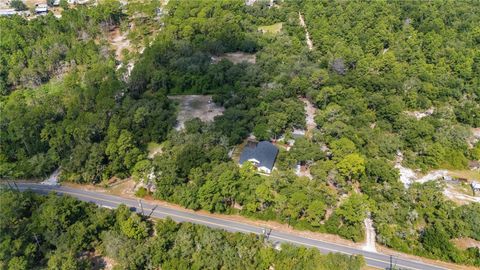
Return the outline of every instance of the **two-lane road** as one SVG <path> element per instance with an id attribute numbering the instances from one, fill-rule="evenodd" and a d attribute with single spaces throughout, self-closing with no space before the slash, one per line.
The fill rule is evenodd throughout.
<path id="1" fill-rule="evenodd" d="M 204 225 L 209 227 L 222 229 L 233 232 L 261 234 L 263 233 L 264 228 L 240 222 L 205 215 L 171 208 L 147 202 L 142 202 L 143 210 L 146 215 L 152 212 L 152 217 L 159 218 L 169 217 L 178 222 L 189 222 Z M 331 252 L 337 252 L 350 255 L 353 254 L 359 254 L 363 255 L 368 265 L 384 269 L 390 266 L 390 256 L 384 254 L 365 251 L 360 249 L 342 245 L 299 236 L 291 233 L 276 231 L 272 231 L 269 238 L 273 242 L 287 242 L 304 246 L 317 248 L 322 252 L 326 253 Z M 115 196 L 93 191 L 89 191 L 59 186 L 50 186 L 37 184 L 23 183 L 16 183 L 21 191 L 29 189 L 36 192 L 46 194 L 52 191 L 62 194 L 73 196 L 83 201 L 92 202 L 98 205 L 109 208 L 117 208 L 121 203 L 131 207 L 135 207 L 137 211 L 141 211 L 137 200 Z M 429 270 L 440 270 L 445 268 L 405 258 L 393 257 L 393 265 L 400 269 Z"/>

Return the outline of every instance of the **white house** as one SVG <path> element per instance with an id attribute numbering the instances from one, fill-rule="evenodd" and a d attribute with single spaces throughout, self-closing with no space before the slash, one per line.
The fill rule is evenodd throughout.
<path id="1" fill-rule="evenodd" d="M 258 171 L 263 172 L 269 174 L 272 172 L 277 155 L 279 150 L 271 143 L 267 141 L 261 141 L 259 142 L 249 142 L 245 147 L 240 157 L 239 163 L 240 165 L 247 161 L 252 163 L 256 167 Z"/>

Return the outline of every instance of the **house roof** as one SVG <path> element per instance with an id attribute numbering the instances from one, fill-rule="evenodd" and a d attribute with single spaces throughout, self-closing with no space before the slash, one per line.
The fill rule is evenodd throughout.
<path id="1" fill-rule="evenodd" d="M 9 16 L 17 14 L 17 13 L 18 12 L 13 9 L 0 9 L 0 16 Z"/>
<path id="2" fill-rule="evenodd" d="M 240 157 L 239 163 L 242 164 L 246 161 L 253 159 L 259 161 L 259 164 L 256 164 L 260 167 L 265 167 L 272 171 L 278 151 L 277 147 L 271 143 L 267 141 L 261 141 L 255 145 L 248 144 L 244 148 L 242 153 Z"/>

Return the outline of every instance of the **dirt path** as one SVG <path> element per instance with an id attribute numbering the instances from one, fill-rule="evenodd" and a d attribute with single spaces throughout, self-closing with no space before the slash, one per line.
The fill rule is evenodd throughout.
<path id="1" fill-rule="evenodd" d="M 299 12 L 299 17 L 300 25 L 305 29 L 305 33 L 307 45 L 310 51 L 313 50 L 313 42 L 311 41 L 309 33 L 305 22 L 304 19 L 303 15 Z"/>
<path id="2" fill-rule="evenodd" d="M 316 113 L 316 109 L 310 101 L 306 98 L 300 98 L 300 99 L 305 105 L 306 117 L 307 133 L 306 131 L 307 136 L 311 137 L 314 129 L 316 128 L 316 124 L 314 118 Z"/>
<path id="3" fill-rule="evenodd" d="M 364 225 L 366 230 L 366 240 L 363 247 L 362 246 L 363 250 L 374 252 L 377 252 L 376 247 L 376 234 L 375 230 L 373 226 L 373 221 L 370 216 L 370 212 L 367 217 L 364 221 Z"/>
<path id="4" fill-rule="evenodd" d="M 121 28 L 117 27 L 108 33 L 108 40 L 111 45 L 115 50 L 115 56 L 116 60 L 121 61 L 123 60 L 123 52 L 126 48 L 126 50 L 131 50 L 131 44 L 129 39 L 127 38 L 128 32 L 121 33 L 120 29 Z"/>

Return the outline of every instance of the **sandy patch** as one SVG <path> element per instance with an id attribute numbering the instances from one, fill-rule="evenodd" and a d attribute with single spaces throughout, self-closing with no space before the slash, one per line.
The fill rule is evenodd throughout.
<path id="1" fill-rule="evenodd" d="M 474 147 L 476 143 L 480 141 L 480 128 L 473 128 L 471 129 L 472 133 L 472 136 L 469 138 L 468 138 L 467 142 L 470 148 Z"/>
<path id="2" fill-rule="evenodd" d="M 314 106 L 308 99 L 304 98 L 300 98 L 301 101 L 305 103 L 306 119 L 305 117 L 307 128 L 307 136 L 311 137 L 312 135 L 313 130 L 316 128 L 316 124 L 314 119 L 316 114 L 316 109 Z"/>
<path id="3" fill-rule="evenodd" d="M 308 31 L 308 29 L 305 22 L 303 15 L 299 12 L 299 20 L 300 24 L 305 30 L 305 36 L 307 45 L 309 50 L 311 51 L 313 48 L 313 43 L 311 39 L 310 40 L 310 35 Z"/>
<path id="4" fill-rule="evenodd" d="M 8 9 L 12 8 L 10 6 L 10 0 L 0 0 L 0 9 Z"/>
<path id="5" fill-rule="evenodd" d="M 470 247 L 475 247 L 480 248 L 480 241 L 470 238 L 458 238 L 456 239 L 452 239 L 451 242 L 459 248 L 462 249 L 466 249 Z"/>
<path id="6" fill-rule="evenodd" d="M 212 122 L 216 116 L 222 115 L 224 111 L 224 108 L 215 104 L 212 99 L 212 96 L 208 95 L 180 95 L 176 96 L 169 96 L 168 98 L 179 102 L 179 109 L 177 119 L 177 124 L 175 128 L 177 130 L 183 129 L 186 121 L 191 120 L 195 118 L 199 118 L 203 122 Z"/>
<path id="7" fill-rule="evenodd" d="M 398 150 L 394 168 L 398 168 L 400 176 L 400 180 L 404 185 L 407 189 L 413 182 L 422 183 L 439 179 L 443 179 L 445 177 L 449 174 L 448 170 L 436 170 L 432 171 L 425 175 L 421 175 L 415 171 L 402 165 L 403 159 L 403 154 Z"/>
<path id="8" fill-rule="evenodd" d="M 216 64 L 217 63 L 224 59 L 228 60 L 233 63 L 235 64 L 239 64 L 243 62 L 254 64 L 256 63 L 256 55 L 243 52 L 234 52 L 232 53 L 226 53 L 222 55 L 218 56 L 213 56 L 211 57 L 212 63 Z"/>
<path id="9" fill-rule="evenodd" d="M 459 204 L 466 204 L 471 203 L 473 202 L 480 203 L 480 197 L 468 195 L 460 191 L 458 191 L 458 189 L 453 186 L 449 185 L 447 185 L 447 186 L 443 192 L 444 195 L 451 200 Z"/>
<path id="10" fill-rule="evenodd" d="M 419 120 L 425 117 L 432 115 L 434 111 L 434 108 L 432 107 L 427 110 L 423 111 L 406 111 L 405 114 L 407 114 L 409 116 L 414 117 L 418 120 Z"/>
<path id="11" fill-rule="evenodd" d="M 122 61 L 123 59 L 123 52 L 126 48 L 126 50 L 130 50 L 131 48 L 130 40 L 127 38 L 128 32 L 122 33 L 121 32 L 119 27 L 115 27 L 112 31 L 109 31 L 108 36 L 108 40 L 111 45 L 115 50 L 115 56 L 117 60 Z"/>
<path id="12" fill-rule="evenodd" d="M 148 158 L 151 159 L 155 157 L 156 155 L 164 153 L 161 145 L 154 142 L 149 142 L 147 146 L 148 154 Z"/>
<path id="13" fill-rule="evenodd" d="M 376 247 L 376 232 L 373 226 L 373 221 L 370 216 L 370 212 L 369 215 L 364 221 L 364 223 L 366 234 L 364 245 L 363 244 L 362 249 L 368 251 L 373 252 L 377 252 Z"/>

